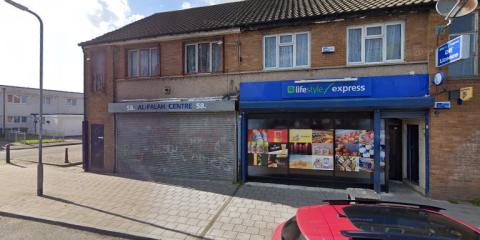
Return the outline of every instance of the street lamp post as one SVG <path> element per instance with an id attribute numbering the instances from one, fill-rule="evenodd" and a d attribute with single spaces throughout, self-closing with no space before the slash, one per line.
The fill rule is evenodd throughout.
<path id="1" fill-rule="evenodd" d="M 42 197 L 43 193 L 43 163 L 42 159 L 43 131 L 43 22 L 39 15 L 22 5 L 11 0 L 4 0 L 9 4 L 23 11 L 25 11 L 33 15 L 38 19 L 40 26 L 40 68 L 39 72 L 40 90 L 40 100 L 39 123 L 39 136 L 38 134 L 39 142 L 38 160 L 37 171 L 37 195 Z"/>

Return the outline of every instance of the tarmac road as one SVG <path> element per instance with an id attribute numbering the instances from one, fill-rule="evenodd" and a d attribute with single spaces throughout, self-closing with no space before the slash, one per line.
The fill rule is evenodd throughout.
<path id="1" fill-rule="evenodd" d="M 123 239 L 109 236 L 102 235 L 95 233 L 87 232 L 79 230 L 43 223 L 7 217 L 0 216 L 0 240 L 18 240 L 23 239 L 28 240 L 32 239 L 64 240 L 73 239 L 77 240 L 98 239 L 106 240 Z"/>

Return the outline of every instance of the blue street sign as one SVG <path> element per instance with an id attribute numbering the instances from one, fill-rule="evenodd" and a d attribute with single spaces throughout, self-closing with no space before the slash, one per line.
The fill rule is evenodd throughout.
<path id="1" fill-rule="evenodd" d="M 436 67 L 441 67 L 460 60 L 463 59 L 469 58 L 470 46 L 470 35 L 460 35 L 437 48 L 436 55 Z"/>

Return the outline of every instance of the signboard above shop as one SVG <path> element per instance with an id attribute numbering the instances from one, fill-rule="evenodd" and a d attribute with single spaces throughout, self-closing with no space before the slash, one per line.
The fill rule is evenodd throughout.
<path id="1" fill-rule="evenodd" d="M 107 110 L 111 113 L 115 113 L 156 112 L 216 112 L 235 111 L 235 101 L 225 101 L 219 100 L 217 101 L 161 101 L 139 102 L 132 102 L 110 103 Z"/>
<path id="2" fill-rule="evenodd" d="M 358 79 L 350 81 L 342 82 L 334 82 L 336 81 L 329 82 L 325 82 L 317 83 L 313 81 L 310 84 L 309 81 L 303 81 L 300 83 L 299 81 L 291 82 L 286 82 L 282 83 L 282 96 L 284 99 L 297 98 L 295 99 L 306 98 L 313 98 L 336 97 L 360 97 L 371 96 L 372 92 L 372 81 L 365 79 Z"/>
<path id="3" fill-rule="evenodd" d="M 470 35 L 460 35 L 437 48 L 436 53 L 436 67 L 440 67 L 445 66 L 451 63 L 456 62 L 463 59 L 469 58 L 470 52 Z"/>
<path id="4" fill-rule="evenodd" d="M 280 81 L 254 82 L 240 83 L 240 101 L 271 101 L 317 99 L 337 99 L 360 98 L 368 99 L 373 98 L 395 98 L 418 97 L 424 97 L 429 95 L 429 76 L 426 74 L 416 74 L 412 75 L 383 76 L 367 77 L 350 78 L 340 79 L 327 79 L 294 80 Z"/>

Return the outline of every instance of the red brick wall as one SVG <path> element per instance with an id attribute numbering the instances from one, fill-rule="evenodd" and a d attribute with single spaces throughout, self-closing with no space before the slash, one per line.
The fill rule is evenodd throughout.
<path id="1" fill-rule="evenodd" d="M 448 110 L 442 110 L 437 113 L 432 112 L 431 116 L 430 133 L 430 188 L 432 197 L 446 199 L 471 199 L 480 197 L 480 81 L 480 77 L 464 80 L 457 80 L 448 77 L 448 68 L 446 67 L 439 69 L 447 73 L 447 79 L 446 83 L 439 87 L 431 86 L 431 95 L 436 96 L 436 101 L 448 101 L 448 93 L 445 91 L 457 90 L 463 87 L 474 87 L 474 96 L 471 101 L 465 102 L 461 105 L 457 105 L 456 101 L 452 101 L 452 109 Z M 437 25 L 445 24 L 445 21 L 435 13 L 433 11 L 429 18 L 428 33 L 428 41 L 430 44 L 429 61 L 429 71 L 431 75 L 435 74 L 438 70 L 435 66 L 435 58 L 434 49 L 440 44 L 448 41 L 448 33 L 439 34 L 438 41 L 435 32 Z"/>
<path id="2" fill-rule="evenodd" d="M 105 171 L 112 172 L 114 167 L 113 163 L 114 155 L 113 147 L 114 145 L 114 118 L 113 114 L 108 113 L 108 103 L 113 102 L 113 92 L 114 87 L 113 76 L 113 47 L 107 47 L 103 50 L 106 52 L 106 62 L 107 78 L 105 84 L 106 92 L 94 92 L 92 88 L 93 84 L 93 80 L 91 74 L 93 61 L 89 58 L 93 55 L 92 53 L 99 49 L 87 49 L 85 52 L 86 59 L 90 59 L 85 62 L 85 79 L 86 84 L 85 95 L 85 101 L 86 107 L 85 109 L 86 119 L 91 127 L 92 124 L 104 124 L 104 169 L 89 169 L 93 171 Z M 91 160 L 90 155 L 87 159 Z M 91 137 L 90 132 L 88 137 Z M 90 145 L 89 149 L 91 149 Z"/>

